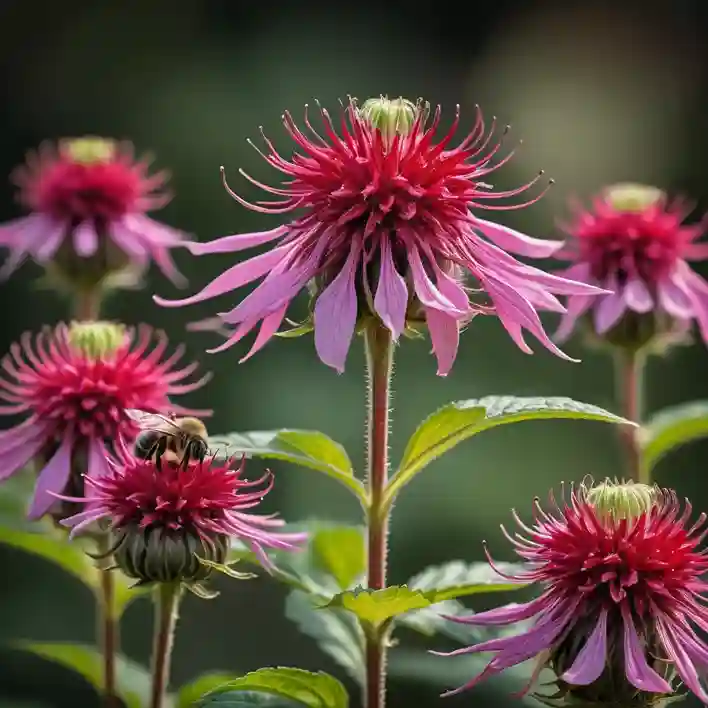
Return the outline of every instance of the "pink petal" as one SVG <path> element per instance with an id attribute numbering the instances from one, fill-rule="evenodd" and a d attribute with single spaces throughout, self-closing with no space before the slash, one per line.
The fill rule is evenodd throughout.
<path id="1" fill-rule="evenodd" d="M 246 355 L 238 361 L 243 363 L 252 357 L 256 353 L 262 349 L 278 330 L 285 316 L 287 309 L 287 304 L 282 306 L 279 310 L 264 318 L 260 330 L 252 347 Z"/>
<path id="2" fill-rule="evenodd" d="M 513 229 L 474 217 L 474 226 L 479 228 L 483 234 L 498 246 L 506 251 L 533 258 L 545 258 L 551 256 L 564 246 L 565 242 L 533 238 Z"/>
<path id="3" fill-rule="evenodd" d="M 53 494 L 61 494 L 66 488 L 71 472 L 71 463 L 73 444 L 72 436 L 66 436 L 58 449 L 39 474 L 28 514 L 29 519 L 36 520 L 42 517 L 52 506 L 57 501 Z"/>
<path id="4" fill-rule="evenodd" d="M 624 638 L 623 642 L 625 662 L 625 670 L 628 681 L 639 690 L 656 693 L 672 693 L 672 688 L 660 675 L 649 666 L 646 659 L 645 650 L 640 641 L 633 621 L 631 611 L 625 603 L 621 608 L 624 625 Z"/>
<path id="5" fill-rule="evenodd" d="M 0 466 L 0 481 L 5 480 L 27 464 L 32 458 L 36 456 L 44 444 L 46 436 L 43 429 L 39 426 L 34 426 L 21 430 L 22 426 L 18 426 L 7 431 L 3 431 L 4 435 L 0 445 L 0 458 L 3 462 Z"/>
<path id="6" fill-rule="evenodd" d="M 314 309 L 314 324 L 315 346 L 320 359 L 340 373 L 343 372 L 347 355 L 356 325 L 358 306 L 355 285 L 355 278 L 360 252 L 360 245 L 353 243 L 346 263 L 334 279 L 318 297 Z"/>
<path id="7" fill-rule="evenodd" d="M 405 328 L 405 321 L 408 302 L 408 291 L 405 280 L 398 272 L 393 261 L 390 242 L 388 236 L 383 236 L 381 243 L 380 253 L 381 260 L 378 284 L 374 300 L 374 308 L 384 324 L 392 333 L 394 339 L 396 341 Z"/>
<path id="8" fill-rule="evenodd" d="M 595 302 L 595 298 L 591 296 L 569 296 L 567 302 L 567 312 L 562 316 L 560 324 L 554 337 L 557 342 L 562 343 L 568 339 L 573 330 L 578 319 L 584 315 Z"/>
<path id="9" fill-rule="evenodd" d="M 623 294 L 624 300 L 628 308 L 638 313 L 646 313 L 651 311 L 654 306 L 654 300 L 645 283 L 640 278 L 633 278 L 626 283 L 624 287 Z"/>
<path id="10" fill-rule="evenodd" d="M 660 306 L 669 314 L 680 319 L 690 319 L 693 315 L 693 308 L 682 283 L 681 279 L 672 274 L 659 281 L 657 288 Z"/>
<path id="11" fill-rule="evenodd" d="M 153 300 L 160 306 L 173 308 L 194 304 L 219 296 L 253 281 L 261 277 L 269 271 L 283 258 L 287 255 L 290 246 L 282 246 L 236 264 L 219 275 L 215 279 L 199 292 L 192 296 L 178 300 L 167 300 L 157 296 L 153 296 Z"/>
<path id="12" fill-rule="evenodd" d="M 414 245 L 409 247 L 409 261 L 413 278 L 416 294 L 421 302 L 424 306 L 440 310 L 449 314 L 461 317 L 467 315 L 467 310 L 461 310 L 442 294 L 438 288 L 432 281 L 427 274 L 424 267 L 417 247 Z"/>
<path id="13" fill-rule="evenodd" d="M 450 371 L 455 360 L 459 345 L 459 322 L 454 316 L 433 308 L 425 307 L 426 321 L 435 355 L 438 363 L 437 376 L 446 376 Z"/>
<path id="14" fill-rule="evenodd" d="M 585 686 L 592 684 L 602 675 L 606 664 L 607 656 L 607 610 L 603 609 L 593 631 L 580 652 L 571 666 L 562 676 L 563 681 L 574 685 Z"/>
<path id="15" fill-rule="evenodd" d="M 98 237 L 94 225 L 89 221 L 83 221 L 73 230 L 73 238 L 74 248 L 77 254 L 81 257 L 89 257 L 95 254 L 98 249 Z"/>
<path id="16" fill-rule="evenodd" d="M 185 245 L 193 255 L 199 255 L 221 253 L 230 253 L 239 251 L 269 242 L 283 236 L 287 235 L 288 231 L 288 227 L 282 226 L 275 229 L 264 232 L 258 232 L 243 234 L 237 234 L 223 237 L 207 243 L 193 242 L 187 242 Z"/>
<path id="17" fill-rule="evenodd" d="M 621 291 L 613 294 L 601 298 L 594 309 L 594 320 L 595 328 L 598 334 L 603 334 L 610 330 L 619 321 L 626 311 L 627 307 Z"/>

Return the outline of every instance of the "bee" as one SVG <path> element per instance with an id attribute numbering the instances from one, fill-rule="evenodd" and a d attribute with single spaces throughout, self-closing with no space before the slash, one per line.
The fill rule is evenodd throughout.
<path id="1" fill-rule="evenodd" d="M 163 457 L 179 461 L 182 466 L 186 467 L 192 459 L 202 462 L 209 452 L 207 428 L 199 418 L 187 417 L 164 416 L 132 409 L 127 411 L 129 417 L 139 425 L 140 432 L 134 444 L 134 454 L 141 459 L 153 459 L 159 468 Z"/>

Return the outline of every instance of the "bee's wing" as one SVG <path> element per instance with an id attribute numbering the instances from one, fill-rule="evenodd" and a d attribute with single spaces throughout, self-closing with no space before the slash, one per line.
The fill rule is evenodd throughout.
<path id="1" fill-rule="evenodd" d="M 135 409 L 126 409 L 126 414 L 140 426 L 141 430 L 146 430 L 159 432 L 163 432 L 167 434 L 171 433 L 179 429 L 172 420 L 162 415 L 143 411 Z"/>

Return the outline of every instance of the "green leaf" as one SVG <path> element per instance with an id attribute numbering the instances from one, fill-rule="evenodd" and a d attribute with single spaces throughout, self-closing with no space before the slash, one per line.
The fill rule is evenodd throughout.
<path id="1" fill-rule="evenodd" d="M 193 708 L 206 693 L 210 692 L 228 682 L 237 678 L 232 672 L 214 672 L 200 676 L 179 689 L 176 699 L 176 704 L 175 708 Z"/>
<path id="2" fill-rule="evenodd" d="M 304 592 L 297 590 L 290 593 L 286 601 L 285 615 L 297 625 L 301 632 L 315 640 L 322 650 L 347 672 L 347 674 L 361 686 L 365 683 L 364 656 L 365 637 L 355 616 L 342 610 L 324 609 L 313 604 L 313 598 Z"/>
<path id="3" fill-rule="evenodd" d="M 315 431 L 285 429 L 273 431 L 256 431 L 244 433 L 234 433 L 209 438 L 211 447 L 226 448 L 230 455 L 242 453 L 250 456 L 285 461 L 321 472 L 336 480 L 357 496 L 362 503 L 366 503 L 366 492 L 360 481 L 356 479 L 351 462 L 344 448 L 321 432 Z"/>
<path id="4" fill-rule="evenodd" d="M 5 527 L 0 527 L 0 544 L 6 545 L 40 557 L 57 565 L 96 592 L 98 585 L 98 573 L 93 562 L 86 554 L 78 543 L 70 543 L 66 537 L 56 536 L 12 529 Z"/>
<path id="5" fill-rule="evenodd" d="M 379 590 L 372 590 L 361 588 L 340 593 L 327 603 L 323 608 L 341 608 L 355 615 L 365 628 L 370 628 L 375 630 L 391 619 L 408 612 L 429 606 L 430 602 L 422 592 L 410 589 L 406 586 L 394 586 Z"/>
<path id="6" fill-rule="evenodd" d="M 527 586 L 528 582 L 517 582 L 506 579 L 494 571 L 487 562 L 467 563 L 463 561 L 452 561 L 441 565 L 428 567 L 408 581 L 408 588 L 422 591 L 431 604 L 447 600 L 475 594 L 515 590 Z M 511 576 L 525 572 L 523 564 L 500 563 L 496 566 L 507 575 Z"/>
<path id="7" fill-rule="evenodd" d="M 26 530 L 36 529 L 39 523 L 27 520 L 27 510 L 30 499 L 33 493 L 36 477 L 32 469 L 28 467 L 12 476 L 0 484 L 0 523 L 4 526 Z"/>
<path id="8" fill-rule="evenodd" d="M 213 698 L 225 695 L 231 698 L 235 692 L 259 692 L 293 701 L 308 708 L 347 708 L 349 703 L 347 693 L 342 684 L 335 678 L 322 672 L 314 673 L 299 669 L 279 667 L 277 668 L 263 668 L 226 683 L 205 696 L 206 701 L 202 705 L 211 707 L 224 705 Z"/>
<path id="9" fill-rule="evenodd" d="M 322 529 L 314 533 L 311 539 L 312 556 L 316 566 L 321 570 L 334 578 L 341 590 L 347 590 L 364 575 L 366 568 L 366 555 L 364 533 L 362 527 L 345 526 L 341 525 Z"/>
<path id="10" fill-rule="evenodd" d="M 19 642 L 12 645 L 17 649 L 27 652 L 46 660 L 63 666 L 78 673 L 100 693 L 103 679 L 102 656 L 92 647 L 79 644 Z M 123 700 L 128 708 L 144 708 L 147 704 L 150 694 L 150 676 L 147 669 L 123 657 L 118 656 L 116 666 L 116 688 L 118 696 Z"/>
<path id="11" fill-rule="evenodd" d="M 627 420 L 598 407 L 563 397 L 540 398 L 542 397 L 522 398 L 510 396 L 491 396 L 483 398 L 459 401 L 448 404 L 432 414 L 418 427 L 409 441 L 398 469 L 388 485 L 384 501 L 384 507 L 390 505 L 397 494 L 420 471 L 431 462 L 461 442 L 479 433 L 497 426 L 529 420 L 556 419 L 581 419 L 615 423 L 634 424 Z"/>
<path id="12" fill-rule="evenodd" d="M 664 409 L 653 416 L 638 433 L 638 437 L 642 452 L 642 463 L 649 470 L 653 469 L 660 460 L 668 453 L 674 449 L 708 436 L 708 401 L 695 401 L 674 406 Z"/>
<path id="13" fill-rule="evenodd" d="M 199 703 L 199 708 L 301 708 L 304 704 L 299 701 L 295 701 L 264 693 L 247 691 L 233 691 L 228 693 L 218 694 Z"/>

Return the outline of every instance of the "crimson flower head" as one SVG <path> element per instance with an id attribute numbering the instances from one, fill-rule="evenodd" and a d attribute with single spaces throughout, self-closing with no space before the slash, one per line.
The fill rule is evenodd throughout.
<path id="1" fill-rule="evenodd" d="M 285 523 L 273 515 L 257 515 L 249 512 L 260 504 L 273 485 L 273 476 L 269 473 L 254 481 L 243 479 L 245 457 L 235 470 L 232 459 L 221 460 L 209 455 L 201 461 L 192 459 L 185 464 L 176 459 L 147 460 L 134 457 L 125 446 L 120 446 L 117 460 L 111 460 L 106 475 L 86 479 L 86 496 L 71 501 L 85 503 L 85 510 L 61 522 L 72 529 L 72 534 L 97 521 L 108 519 L 114 539 L 114 558 L 125 573 L 145 583 L 180 581 L 194 583 L 207 577 L 214 564 L 223 566 L 228 554 L 230 538 L 237 538 L 251 549 L 267 570 L 273 567 L 265 549 L 293 550 L 307 538 L 307 534 L 277 532 Z"/>
<path id="2" fill-rule="evenodd" d="M 164 356 L 168 346 L 167 336 L 144 325 L 135 330 L 111 323 L 89 322 L 46 328 L 36 336 L 27 332 L 2 360 L 0 380 L 0 415 L 24 415 L 24 421 L 0 433 L 0 482 L 23 468 L 29 461 L 35 461 L 39 474 L 29 512 L 30 519 L 40 518 L 56 503 L 56 493 L 81 493 L 84 473 L 91 478 L 106 473 L 106 457 L 119 437 L 131 442 L 139 434 L 138 425 L 129 414 L 130 408 L 154 412 L 208 415 L 210 411 L 192 411 L 172 403 L 169 397 L 196 390 L 208 380 L 208 375 L 190 383 L 188 379 L 197 367 L 196 362 L 179 368 L 178 362 L 185 352 L 181 345 L 169 356 Z"/>
<path id="3" fill-rule="evenodd" d="M 495 123 L 487 130 L 479 110 L 472 131 L 456 146 L 450 146 L 460 121 L 459 109 L 448 133 L 439 136 L 440 107 L 429 125 L 426 106 L 381 98 L 366 102 L 360 110 L 353 100 L 344 108 L 339 133 L 326 109 L 321 109 L 324 133 L 318 134 L 305 113 L 306 133 L 301 131 L 287 111 L 282 120 L 296 150 L 291 159 L 282 156 L 265 136 L 265 161 L 287 178 L 278 189 L 245 177 L 277 200 L 252 204 L 229 190 L 232 197 L 246 208 L 268 214 L 297 213 L 288 224 L 266 231 L 229 236 L 207 243 L 186 244 L 194 255 L 234 253 L 263 244 L 271 244 L 266 252 L 230 267 L 194 296 L 174 302 L 155 297 L 160 306 L 179 307 L 210 299 L 262 278 L 257 288 L 230 311 L 218 314 L 230 337 L 214 352 L 228 348 L 259 326 L 255 342 L 245 359 L 261 349 L 280 328 L 289 305 L 298 292 L 309 286 L 312 293 L 315 346 L 321 361 L 341 372 L 357 325 L 363 318 L 375 316 L 397 339 L 409 326 L 419 322 L 427 324 L 440 375 L 449 373 L 458 349 L 460 328 L 478 314 L 496 315 L 518 346 L 530 354 L 522 332 L 527 330 L 556 355 L 566 357 L 547 337 L 537 311 L 565 311 L 553 293 L 589 296 L 602 292 L 595 287 L 552 275 L 518 261 L 511 253 L 538 258 L 549 256 L 562 244 L 535 239 L 477 216 L 472 211 L 517 209 L 537 201 L 539 195 L 524 203 L 500 205 L 499 200 L 521 195 L 538 181 L 538 177 L 520 188 L 500 192 L 484 181 L 512 156 L 496 159 L 502 143 L 494 137 Z M 469 288 L 462 282 L 465 274 L 473 279 Z"/>
<path id="4" fill-rule="evenodd" d="M 699 547 L 705 534 L 706 514 L 702 514 L 694 524 L 690 523 L 691 505 L 681 506 L 674 492 L 637 484 L 613 484 L 608 481 L 600 485 L 571 490 L 569 502 L 554 507 L 549 514 L 536 501 L 533 525 L 527 526 L 514 514 L 522 533 L 505 534 L 530 569 L 516 580 L 541 583 L 541 597 L 524 604 L 514 604 L 451 621 L 480 626 L 504 626 L 533 619 L 531 628 L 519 634 L 493 639 L 451 653 L 455 655 L 489 652 L 494 656 L 483 672 L 453 694 L 527 660 L 536 658 L 534 676 L 522 695 L 529 691 L 540 671 L 548 665 L 557 674 L 558 693 L 550 699 L 573 698 L 586 705 L 636 707 L 652 706 L 673 697 L 678 678 L 701 702 L 708 703 L 704 682 L 708 660 L 708 646 L 695 630 L 708 628 L 704 575 L 708 569 L 707 552 Z"/>
<path id="5" fill-rule="evenodd" d="M 571 237 L 568 247 L 554 255 L 574 263 L 562 275 L 603 287 L 612 292 L 598 298 L 570 295 L 557 337 L 562 341 L 570 335 L 578 319 L 591 312 L 594 331 L 598 334 L 623 334 L 619 330 L 631 328 L 630 337 L 644 336 L 644 340 L 674 328 L 685 329 L 692 320 L 697 320 L 704 341 L 708 342 L 708 283 L 690 268 L 689 262 L 708 258 L 708 244 L 695 242 L 705 231 L 705 223 L 687 225 L 682 222 L 690 211 L 681 200 L 671 201 L 657 188 L 633 184 L 620 184 L 607 189 L 594 200 L 590 211 L 577 207 L 575 218 L 565 228 Z"/>
<path id="6" fill-rule="evenodd" d="M 9 254 L 0 273 L 0 277 L 7 277 L 28 257 L 56 272 L 70 283 L 84 287 L 93 286 L 110 278 L 117 282 L 120 275 L 138 277 L 152 261 L 173 283 L 183 284 L 184 280 L 172 261 L 170 249 L 183 245 L 184 234 L 147 217 L 147 212 L 160 208 L 169 202 L 171 196 L 162 189 L 168 177 L 164 172 L 148 175 L 149 160 L 134 160 L 132 146 L 103 138 L 86 137 L 61 140 L 57 147 L 45 142 L 36 153 L 29 154 L 26 164 L 15 169 L 12 177 L 19 190 L 18 198 L 21 205 L 30 212 L 28 216 L 0 225 L 0 245 L 8 250 Z"/>

